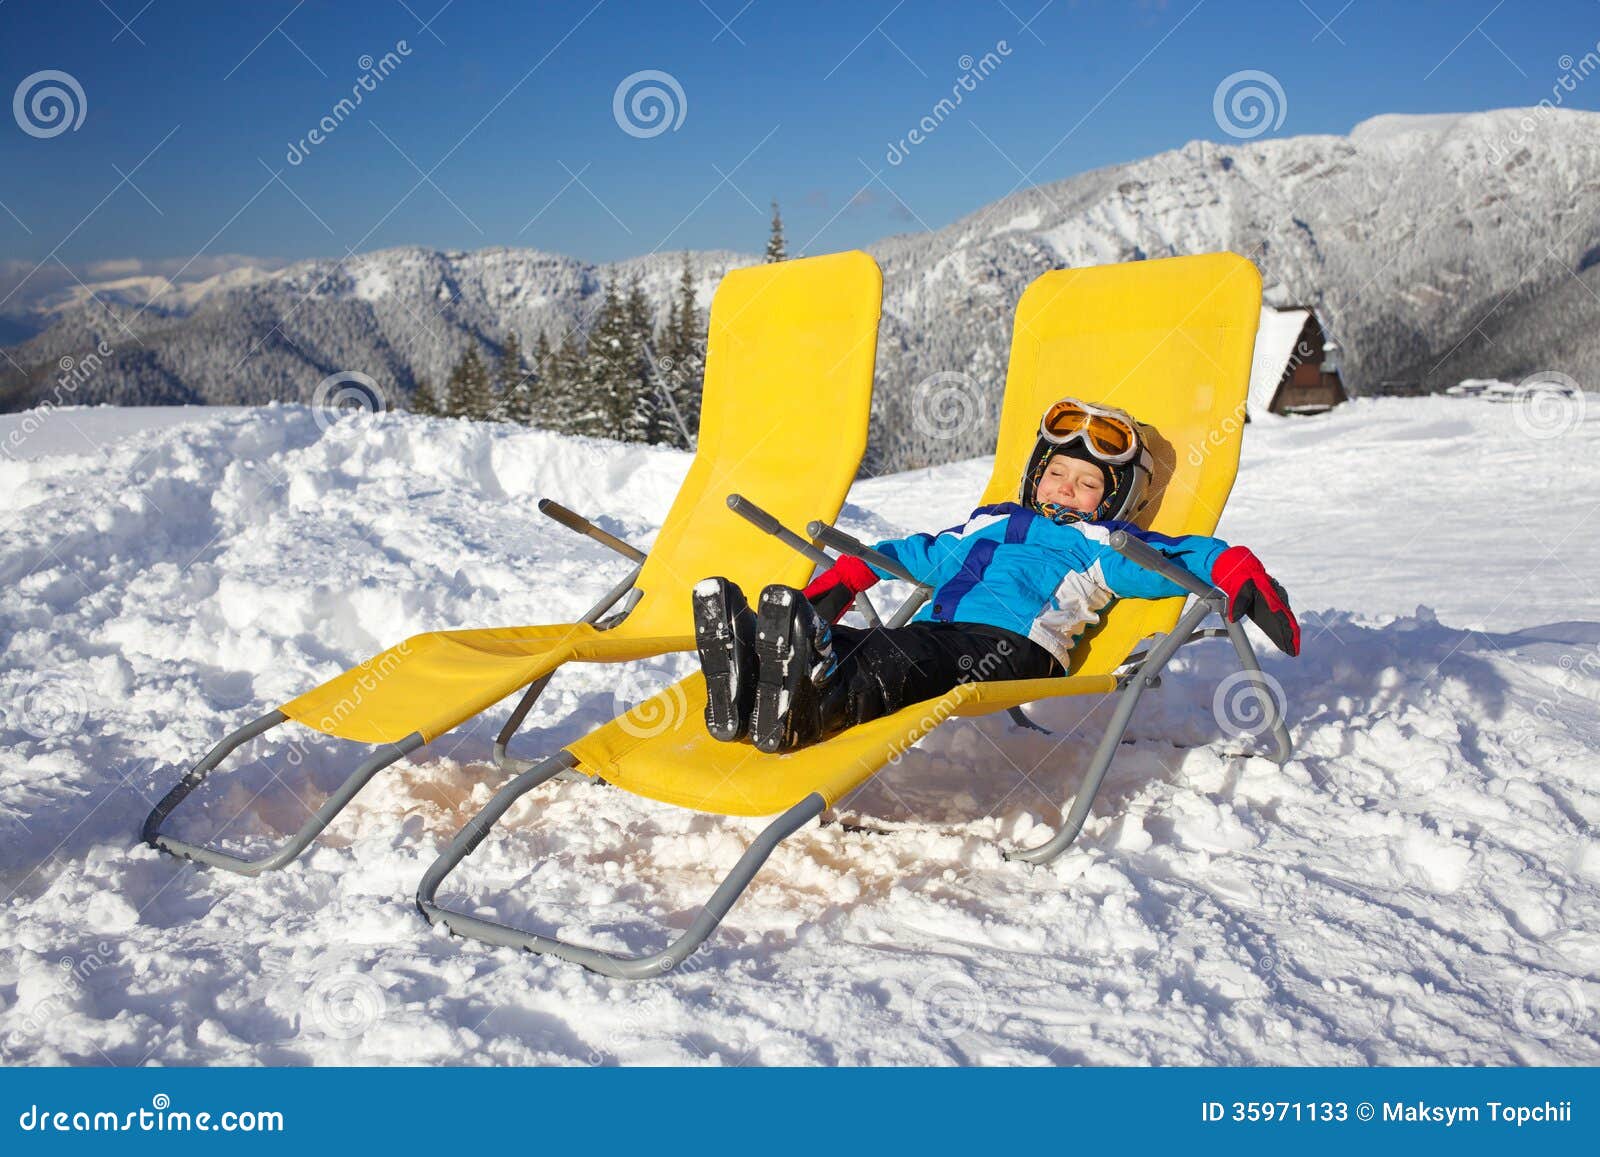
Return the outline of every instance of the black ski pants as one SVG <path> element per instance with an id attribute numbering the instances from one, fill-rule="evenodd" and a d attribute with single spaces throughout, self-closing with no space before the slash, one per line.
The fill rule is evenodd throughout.
<path id="1" fill-rule="evenodd" d="M 898 628 L 861 628 L 837 624 L 831 629 L 839 664 L 838 676 L 844 679 L 849 690 L 845 726 L 862 723 L 894 712 L 911 703 L 933 698 L 964 682 L 1039 678 L 1063 675 L 1062 666 L 1048 650 L 1024 636 L 985 624 L 933 622 L 914 622 Z"/>

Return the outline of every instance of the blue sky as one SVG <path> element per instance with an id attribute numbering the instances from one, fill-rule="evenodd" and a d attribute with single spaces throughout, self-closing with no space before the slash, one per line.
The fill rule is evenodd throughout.
<path id="1" fill-rule="evenodd" d="M 524 245 L 599 261 L 682 247 L 761 249 L 770 199 L 780 199 L 793 248 L 829 252 L 952 221 L 1016 189 L 1203 139 L 1230 140 L 1212 109 L 1219 83 L 1242 69 L 1270 72 L 1283 91 L 1283 121 L 1262 137 L 1343 132 L 1369 115 L 1530 105 L 1549 95 L 1565 56 L 1580 58 L 1600 41 L 1600 3 L 1455 3 L 993 0 L 953 3 L 883 0 L 802 4 L 763 0 L 584 0 L 518 4 L 485 0 L 272 0 L 233 4 L 146 0 L 0 0 L 0 80 L 14 107 L 0 123 L 0 264 L 14 271 L 46 262 L 41 284 L 63 263 L 81 272 L 224 268 L 242 254 L 286 260 L 411 244 L 450 249 Z M 53 136 L 24 131 L 14 103 L 20 86 L 45 69 L 67 73 L 84 92 L 82 124 Z M 675 127 L 645 136 L 653 126 L 613 115 L 619 84 L 646 69 L 670 75 Z M 961 105 L 894 165 L 885 157 L 967 75 Z M 291 164 L 290 151 L 328 116 L 336 127 Z M 1570 107 L 1600 108 L 1600 77 L 1568 97 Z M 334 115 L 363 75 L 370 77 L 359 108 Z M 379 81 L 370 72 L 386 52 L 399 62 Z M 979 81 L 969 79 L 987 52 L 995 63 Z"/>

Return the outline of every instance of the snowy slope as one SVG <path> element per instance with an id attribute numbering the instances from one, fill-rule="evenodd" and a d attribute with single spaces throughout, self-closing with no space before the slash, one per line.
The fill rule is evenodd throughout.
<path id="1" fill-rule="evenodd" d="M 785 843 L 706 949 L 665 980 L 635 985 L 433 933 L 411 906 L 417 877 L 499 780 L 486 756 L 503 707 L 384 773 L 300 864 L 256 881 L 205 871 L 133 845 L 142 817 L 181 769 L 228 729 L 404 635 L 433 628 L 560 620 L 578 614 L 623 571 L 622 562 L 536 515 L 534 498 L 550 495 L 645 546 L 688 464 L 682 454 L 389 414 L 332 426 L 298 405 L 228 411 L 62 410 L 0 465 L 0 688 L 0 1048 L 12 1063 L 1600 1063 L 1600 536 L 1600 406 L 1550 417 L 1474 399 L 1356 401 L 1318 419 L 1256 421 L 1221 534 L 1254 547 L 1284 580 L 1303 616 L 1305 655 L 1265 657 L 1286 692 L 1299 757 L 1282 770 L 1219 731 L 1210 689 L 1232 669 L 1225 643 L 1198 643 L 1143 706 L 1079 845 L 1043 870 L 1002 862 L 997 845 L 1038 840 L 1077 781 L 1107 713 L 1085 699 L 1035 706 L 1053 739 L 1016 729 L 1003 716 L 948 724 L 847 801 L 843 813 L 888 834 L 810 826 Z M 544 930 L 640 951 L 686 922 L 761 823 L 684 812 L 578 783 L 536 791 L 446 886 L 460 903 Z M 251 847 L 289 831 L 339 778 L 347 752 L 328 742 L 290 769 L 283 757 L 216 776 L 179 832 Z M 979 460 L 858 483 L 845 525 L 869 536 L 950 524 L 981 488 L 989 463 Z M 525 746 L 565 743 L 692 665 L 681 656 L 616 670 L 579 665 L 559 674 L 528 722 Z M 0 423 L 7 444 L 25 417 Z"/>

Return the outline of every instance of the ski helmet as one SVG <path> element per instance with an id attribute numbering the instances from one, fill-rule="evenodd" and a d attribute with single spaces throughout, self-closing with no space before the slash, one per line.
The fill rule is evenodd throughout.
<path id="1" fill-rule="evenodd" d="M 1020 501 L 1023 506 L 1059 522 L 1129 520 L 1138 512 L 1153 474 L 1153 462 L 1142 427 L 1126 411 L 1066 397 L 1051 405 L 1041 420 L 1040 433 L 1021 480 Z M 1095 510 L 1087 514 L 1052 503 L 1040 503 L 1037 499 L 1037 488 L 1050 461 L 1059 453 L 1097 466 L 1103 475 L 1105 495 Z"/>

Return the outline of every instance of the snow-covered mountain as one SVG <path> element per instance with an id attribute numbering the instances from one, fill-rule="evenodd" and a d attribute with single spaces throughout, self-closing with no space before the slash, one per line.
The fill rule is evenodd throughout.
<path id="1" fill-rule="evenodd" d="M 923 400 L 915 385 L 935 372 L 964 372 L 983 395 L 999 394 L 1014 308 L 1026 282 L 1047 269 L 1220 249 L 1246 254 L 1261 266 L 1270 301 L 1314 304 L 1343 351 L 1346 384 L 1356 393 L 1443 388 L 1472 373 L 1516 380 L 1536 370 L 1558 370 L 1589 384 L 1600 375 L 1600 140 L 1600 112 L 1530 109 L 1454 115 L 1376 117 L 1344 136 L 1320 135 L 1224 144 L 1205 142 L 1017 192 L 939 230 L 892 237 L 870 247 L 886 273 L 878 415 L 895 421 Z M 638 272 L 663 313 L 683 257 L 674 251 L 604 266 L 535 251 L 498 248 L 464 254 L 403 248 L 299 264 L 273 272 L 242 270 L 135 303 L 142 287 L 122 287 L 58 306 L 49 329 L 8 352 L 36 379 L 25 389 L 11 366 L 0 379 L 0 401 L 14 408 L 48 394 L 63 356 L 81 360 L 104 339 L 113 349 L 71 393 L 70 402 L 238 402 L 307 398 L 323 376 L 356 369 L 404 393 L 419 378 L 439 382 L 471 337 L 495 346 L 513 329 L 528 343 L 540 329 L 555 337 L 583 324 L 606 280 Z M 757 258 L 721 250 L 692 254 L 704 304 L 721 273 Z M 992 441 L 993 413 L 941 447 L 947 459 L 983 452 Z"/>
<path id="2" fill-rule="evenodd" d="M 511 331 L 529 341 L 542 330 L 554 341 L 588 319 L 607 280 L 637 274 L 663 319 L 683 266 L 681 251 L 600 266 L 530 250 L 487 249 L 468 254 L 405 247 L 349 257 L 300 262 L 275 271 L 243 268 L 178 287 L 161 277 L 141 277 L 80 288 L 47 306 L 50 328 L 10 352 L 15 361 L 39 369 L 28 403 L 59 393 L 61 358 L 78 364 L 65 403 L 107 401 L 136 405 L 181 402 L 228 404 L 310 399 L 318 382 L 330 373 L 356 369 L 404 397 L 420 379 L 440 384 L 472 339 L 496 348 Z M 726 270 L 757 258 L 714 250 L 693 255 L 699 293 L 706 301 Z M 89 368 L 86 360 L 103 342 L 112 348 Z M 0 375 L 0 400 L 19 375 L 13 369 L 9 383 Z"/>

